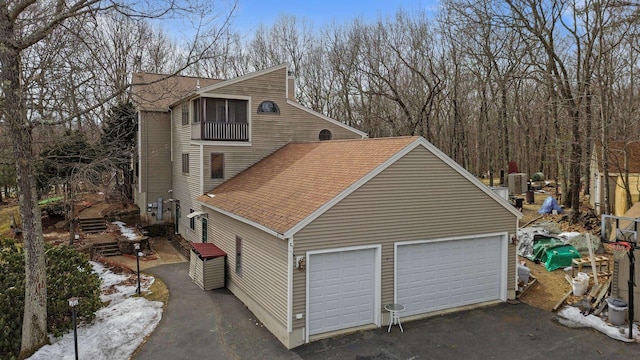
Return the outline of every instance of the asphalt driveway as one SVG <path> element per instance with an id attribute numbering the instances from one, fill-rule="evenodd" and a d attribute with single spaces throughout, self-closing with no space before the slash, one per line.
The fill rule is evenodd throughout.
<path id="1" fill-rule="evenodd" d="M 226 289 L 203 291 L 188 277 L 188 262 L 157 266 L 146 271 L 164 280 L 170 290 L 169 303 L 157 328 L 134 358 L 155 360 L 168 359 L 353 359 L 361 360 L 406 359 L 532 359 L 640 359 L 640 344 L 629 344 L 611 339 L 605 335 L 590 329 L 571 329 L 558 324 L 554 314 L 523 304 L 505 304 L 404 323 L 404 334 L 396 327 L 389 333 L 383 328 L 326 339 L 288 350 L 263 326 L 247 308 Z"/>

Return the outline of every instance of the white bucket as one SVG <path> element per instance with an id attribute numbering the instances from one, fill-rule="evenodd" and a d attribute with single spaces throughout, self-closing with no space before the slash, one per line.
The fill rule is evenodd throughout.
<path id="1" fill-rule="evenodd" d="M 589 283 L 589 278 L 587 274 L 582 272 L 579 272 L 576 277 L 572 279 L 573 294 L 576 296 L 580 296 L 585 294 L 587 291 Z"/>
<path id="2" fill-rule="evenodd" d="M 626 319 L 626 315 L 628 308 L 627 304 L 620 299 L 616 299 L 608 298 L 606 300 L 609 308 L 608 313 L 608 318 L 610 323 L 617 326 L 624 325 Z"/>
<path id="3" fill-rule="evenodd" d="M 518 280 L 523 282 L 525 285 L 529 283 L 530 275 L 530 270 L 528 267 L 519 264 L 518 267 Z"/>

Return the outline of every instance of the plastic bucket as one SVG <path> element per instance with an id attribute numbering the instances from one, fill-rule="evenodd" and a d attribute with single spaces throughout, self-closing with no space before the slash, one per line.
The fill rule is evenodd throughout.
<path id="1" fill-rule="evenodd" d="M 585 294 L 586 290 L 586 287 L 583 281 L 579 279 L 573 279 L 572 284 L 573 291 L 573 295 L 577 296 L 581 296 Z"/>
<path id="2" fill-rule="evenodd" d="M 620 325 L 624 325 L 628 308 L 627 304 L 621 299 L 607 298 L 606 300 L 609 308 L 608 313 L 608 319 L 611 324 L 619 326 Z"/>
<path id="3" fill-rule="evenodd" d="M 587 291 L 589 283 L 589 278 L 587 274 L 582 272 L 579 272 L 576 277 L 572 279 L 572 283 L 573 293 L 576 296 L 580 296 L 584 295 Z"/>
<path id="4" fill-rule="evenodd" d="M 524 284 L 528 284 L 530 276 L 530 270 L 528 267 L 519 264 L 518 267 L 518 280 L 523 282 Z"/>

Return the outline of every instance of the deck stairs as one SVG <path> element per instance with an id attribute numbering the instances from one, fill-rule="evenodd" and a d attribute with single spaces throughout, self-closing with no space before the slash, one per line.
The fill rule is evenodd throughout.
<path id="1" fill-rule="evenodd" d="M 80 218 L 79 220 L 80 228 L 83 233 L 99 233 L 104 232 L 107 228 L 106 220 L 102 217 L 97 218 Z"/>
<path id="2" fill-rule="evenodd" d="M 119 248 L 117 240 L 110 242 L 104 242 L 94 243 L 93 247 L 95 252 L 97 255 L 106 257 L 113 256 L 118 256 L 122 254 Z"/>

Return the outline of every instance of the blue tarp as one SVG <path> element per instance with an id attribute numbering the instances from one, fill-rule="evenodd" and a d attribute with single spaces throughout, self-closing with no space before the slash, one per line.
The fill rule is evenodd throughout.
<path id="1" fill-rule="evenodd" d="M 538 213 L 543 214 L 548 214 L 552 213 L 553 209 L 557 211 L 557 213 L 562 213 L 562 208 L 559 206 L 557 202 L 553 196 L 550 196 L 546 198 L 541 207 L 538 211 Z"/>

